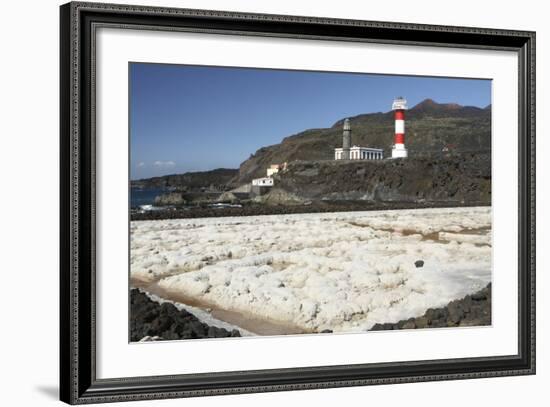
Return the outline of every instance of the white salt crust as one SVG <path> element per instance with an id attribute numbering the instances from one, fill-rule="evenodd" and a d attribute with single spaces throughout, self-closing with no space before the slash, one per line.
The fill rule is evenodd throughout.
<path id="1" fill-rule="evenodd" d="M 487 207 L 429 209 L 234 217 L 131 222 L 131 276 L 146 281 L 157 281 L 161 288 L 176 291 L 189 298 L 213 304 L 221 308 L 288 323 L 310 331 L 332 330 L 336 332 L 364 331 L 377 322 L 394 322 L 423 314 L 427 308 L 444 306 L 449 302 L 479 290 L 491 282 L 491 209 Z M 416 260 L 424 261 L 423 267 L 415 267 Z"/>

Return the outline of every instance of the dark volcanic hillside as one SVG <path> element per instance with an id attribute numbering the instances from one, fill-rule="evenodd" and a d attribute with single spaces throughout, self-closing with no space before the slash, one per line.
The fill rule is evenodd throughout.
<path id="1" fill-rule="evenodd" d="M 491 205 L 491 161 L 489 153 L 465 153 L 456 155 L 444 154 L 423 154 L 423 156 L 396 160 L 307 161 L 289 163 L 288 169 L 276 175 L 276 187 L 303 199 L 336 201 L 359 200 L 378 202 L 411 202 L 454 203 L 459 206 L 465 203 L 472 204 Z"/>
<path id="2" fill-rule="evenodd" d="M 225 189 L 229 182 L 238 174 L 238 170 L 232 169 L 219 168 L 210 171 L 198 172 L 190 172 L 182 174 L 175 174 L 132 181 L 130 186 L 140 188 L 173 188 L 184 191 L 191 191 L 206 187 Z"/>
<path id="3" fill-rule="evenodd" d="M 406 112 L 406 143 L 410 154 L 429 152 L 439 152 L 445 147 L 449 147 L 452 152 L 489 151 L 491 146 L 491 107 L 481 108 L 451 104 L 439 104 L 428 98 Z M 287 137 L 279 144 L 261 148 L 240 166 L 239 173 L 234 182 L 241 185 L 255 178 L 265 176 L 265 171 L 271 164 L 301 160 L 306 161 L 333 160 L 334 149 L 342 144 L 342 119 L 334 124 L 331 128 L 307 130 L 298 134 Z M 394 132 L 394 121 L 393 112 L 364 114 L 350 118 L 352 129 L 352 144 L 362 146 L 383 148 L 386 157 L 390 154 Z"/>

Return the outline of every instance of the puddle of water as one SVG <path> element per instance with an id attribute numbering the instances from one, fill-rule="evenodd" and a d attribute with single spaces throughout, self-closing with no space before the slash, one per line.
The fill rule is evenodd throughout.
<path id="1" fill-rule="evenodd" d="M 163 288 L 158 285 L 158 281 L 146 282 L 132 278 L 130 284 L 130 288 L 139 288 L 166 300 L 168 300 L 199 308 L 206 311 L 208 309 L 211 315 L 217 319 L 239 327 L 258 335 L 282 335 L 312 333 L 299 327 L 277 321 L 257 317 L 237 311 L 223 309 L 214 304 L 205 301 L 201 301 L 184 295 L 179 292 Z"/>

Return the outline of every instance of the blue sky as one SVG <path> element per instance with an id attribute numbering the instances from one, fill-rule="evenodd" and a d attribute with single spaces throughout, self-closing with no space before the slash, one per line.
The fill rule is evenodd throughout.
<path id="1" fill-rule="evenodd" d="M 207 170 L 221 167 L 236 168 L 259 148 L 278 143 L 285 137 L 307 129 L 329 127 L 342 118 L 359 114 L 391 110 L 391 103 L 396 96 L 405 96 L 410 107 L 429 97 L 439 103 L 453 103 L 483 107 L 491 103 L 491 81 L 482 80 L 299 71 L 130 63 L 130 124 L 131 180 L 168 174 Z"/>

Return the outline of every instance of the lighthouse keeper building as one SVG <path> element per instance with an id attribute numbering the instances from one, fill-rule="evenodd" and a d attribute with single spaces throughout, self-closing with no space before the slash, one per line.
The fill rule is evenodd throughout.
<path id="1" fill-rule="evenodd" d="M 383 159 L 383 149 L 357 146 L 351 146 L 351 127 L 349 119 L 345 118 L 343 126 L 343 139 L 342 148 L 335 148 L 334 157 L 335 160 L 378 160 Z"/>

